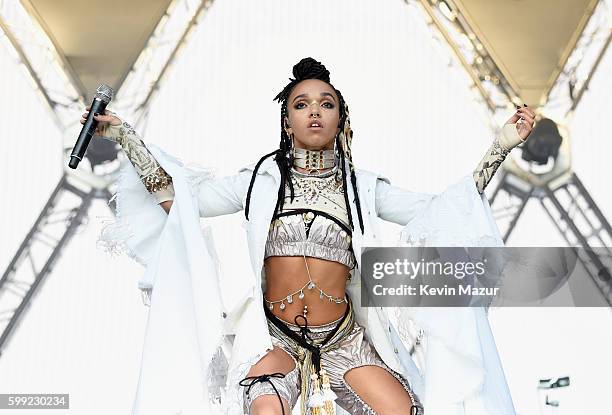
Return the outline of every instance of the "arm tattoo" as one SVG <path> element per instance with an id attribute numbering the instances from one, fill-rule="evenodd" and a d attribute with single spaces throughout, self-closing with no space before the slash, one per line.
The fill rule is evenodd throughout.
<path id="1" fill-rule="evenodd" d="M 506 149 L 502 146 L 497 138 L 496 138 L 475 170 L 474 169 L 473 176 L 478 192 L 482 194 L 495 173 L 506 157 L 510 152 L 510 150 Z"/>
<path id="2" fill-rule="evenodd" d="M 159 202 L 173 199 L 174 193 L 171 176 L 162 168 L 158 162 L 146 147 L 143 141 L 130 124 L 124 121 L 119 125 L 107 125 L 102 134 L 104 137 L 116 142 L 121 145 L 127 157 L 134 167 L 146 188 Z"/>

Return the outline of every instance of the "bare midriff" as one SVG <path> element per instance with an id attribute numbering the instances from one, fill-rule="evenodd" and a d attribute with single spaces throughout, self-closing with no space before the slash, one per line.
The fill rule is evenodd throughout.
<path id="1" fill-rule="evenodd" d="M 273 301 L 281 299 L 303 287 L 309 280 L 303 256 L 269 256 L 264 262 L 266 277 L 266 291 L 264 295 L 267 300 Z M 304 299 L 299 299 L 295 295 L 293 303 L 285 303 L 285 309 L 281 310 L 277 303 L 271 312 L 283 321 L 295 324 L 294 318 L 298 315 L 303 315 L 304 305 L 308 305 L 306 317 L 309 325 L 321 325 L 337 320 L 343 316 L 347 306 L 346 301 L 339 304 L 326 298 L 320 299 L 320 292 L 317 288 L 311 289 L 304 288 Z M 345 265 L 338 262 L 312 257 L 306 257 L 306 259 L 312 280 L 327 294 L 337 297 L 344 298 L 346 286 L 349 275 L 349 268 Z M 304 319 L 297 319 L 300 324 L 304 323 Z"/>

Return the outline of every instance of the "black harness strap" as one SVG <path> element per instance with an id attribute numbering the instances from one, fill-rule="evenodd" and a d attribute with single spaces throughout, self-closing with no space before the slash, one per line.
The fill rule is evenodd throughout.
<path id="1" fill-rule="evenodd" d="M 320 344 L 315 344 L 314 340 L 309 335 L 309 331 L 307 318 L 302 315 L 295 316 L 294 321 L 296 325 L 300 327 L 300 335 L 297 334 L 292 330 L 281 320 L 272 313 L 264 303 L 264 310 L 267 316 L 277 328 L 300 345 L 308 350 L 312 353 L 312 360 L 318 375 L 320 371 L 321 351 L 320 349 L 330 341 L 337 332 L 344 321 L 345 321 L 349 314 L 350 306 L 347 306 L 341 321 L 331 330 Z M 303 319 L 305 323 L 301 324 L 298 321 L 299 317 Z"/>

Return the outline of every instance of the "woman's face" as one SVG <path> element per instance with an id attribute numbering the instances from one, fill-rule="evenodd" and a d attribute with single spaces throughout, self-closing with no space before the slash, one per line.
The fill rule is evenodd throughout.
<path id="1" fill-rule="evenodd" d="M 288 135 L 294 133 L 294 147 L 312 150 L 333 149 L 335 136 L 340 132 L 339 124 L 339 99 L 332 87 L 324 81 L 313 79 L 308 79 L 298 83 L 292 91 L 287 101 L 289 127 L 285 127 Z M 317 121 L 320 127 L 311 127 L 312 121 Z"/>

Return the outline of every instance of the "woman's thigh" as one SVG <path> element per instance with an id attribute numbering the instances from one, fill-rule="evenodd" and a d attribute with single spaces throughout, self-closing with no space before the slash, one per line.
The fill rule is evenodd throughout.
<path id="1" fill-rule="evenodd" d="M 407 382 L 397 374 L 393 374 L 389 369 L 375 365 L 365 365 L 351 369 L 344 374 L 344 381 L 345 385 L 352 395 L 348 403 L 361 411 L 353 413 L 373 413 L 381 415 L 420 415 L 424 413 L 420 407 L 413 392 L 409 388 Z"/>
<path id="2" fill-rule="evenodd" d="M 322 363 L 329 375 L 331 387 L 338 397 L 337 404 L 351 414 L 404 415 L 424 415 L 422 405 L 405 378 L 388 367 L 382 360 L 374 348 L 364 337 L 364 328 L 357 325 L 351 334 L 343 340 L 341 347 L 322 354 Z"/>
<path id="3" fill-rule="evenodd" d="M 244 381 L 244 396 L 245 408 L 248 414 L 254 415 L 263 413 L 268 414 L 282 414 L 281 401 L 285 415 L 291 414 L 291 408 L 295 405 L 299 392 L 299 369 L 294 358 L 276 344 L 273 349 L 251 367 L 247 375 L 248 380 Z M 279 372 L 285 376 L 268 376 Z"/>

